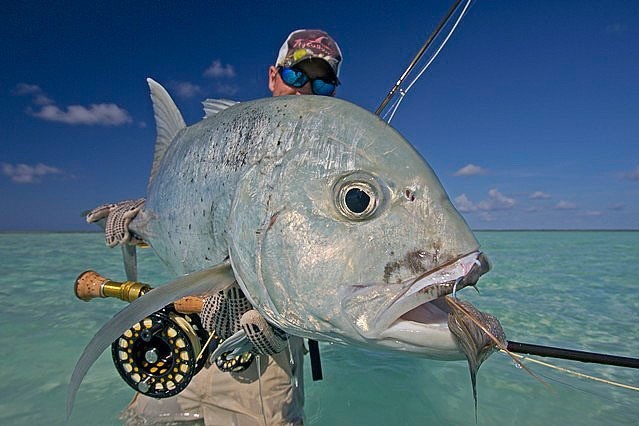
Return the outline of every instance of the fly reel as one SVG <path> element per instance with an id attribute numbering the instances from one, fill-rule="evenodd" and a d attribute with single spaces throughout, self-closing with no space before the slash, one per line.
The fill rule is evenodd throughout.
<path id="1" fill-rule="evenodd" d="M 196 359 L 208 338 L 208 334 L 202 326 L 198 315 L 178 314 L 171 304 L 163 309 L 152 314 L 135 324 L 118 339 L 112 343 L 112 356 L 116 369 L 127 384 L 140 393 L 155 398 L 166 398 L 177 394 L 183 390 L 203 367 L 208 357 L 207 347 L 198 362 Z"/>

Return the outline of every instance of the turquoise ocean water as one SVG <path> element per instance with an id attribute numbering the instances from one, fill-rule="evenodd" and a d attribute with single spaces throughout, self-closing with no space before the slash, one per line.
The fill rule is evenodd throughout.
<path id="1" fill-rule="evenodd" d="M 510 340 L 639 357 L 639 232 L 481 232 L 476 233 L 493 264 L 493 270 L 479 281 L 480 294 L 465 288 L 460 297 L 497 316 Z M 112 279 L 123 279 L 119 249 L 106 249 L 100 234 L 65 233 L 0 233 L 0 425 L 63 425 L 67 384 L 78 356 L 100 326 L 123 306 L 121 301 L 101 300 L 86 303 L 73 298 L 73 282 L 79 273 L 91 268 Z M 306 425 L 474 425 L 475 421 L 469 375 L 465 362 L 442 362 L 321 343 L 324 381 L 311 382 L 308 358 L 306 362 Z M 496 353 L 481 367 L 478 377 L 478 425 L 614 425 L 639 424 L 639 392 L 579 378 L 541 366 L 527 364 L 548 386 L 538 383 L 504 355 Z M 70 425 L 118 425 L 117 414 L 134 393 L 118 377 L 106 353 L 89 372 L 80 389 Z M 557 360 L 541 359 L 555 365 L 638 387 L 639 370 Z M 140 253 L 140 278 L 154 285 L 168 281 L 172 277 L 149 249 Z"/>

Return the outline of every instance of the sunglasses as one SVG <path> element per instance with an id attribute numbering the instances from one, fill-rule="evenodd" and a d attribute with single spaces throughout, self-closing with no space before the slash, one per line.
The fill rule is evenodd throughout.
<path id="1" fill-rule="evenodd" d="M 317 78 L 313 79 L 309 78 L 307 74 L 300 70 L 286 67 L 280 67 L 279 72 L 283 82 L 289 86 L 296 88 L 300 88 L 310 81 L 313 94 L 324 96 L 330 96 L 334 94 L 337 85 L 335 81 L 325 80 L 321 78 Z"/>

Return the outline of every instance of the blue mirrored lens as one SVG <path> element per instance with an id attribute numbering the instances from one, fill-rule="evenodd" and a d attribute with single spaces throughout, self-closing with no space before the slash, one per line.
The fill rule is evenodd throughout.
<path id="1" fill-rule="evenodd" d="M 334 83 L 328 82 L 320 79 L 316 79 L 312 81 L 312 89 L 313 93 L 317 95 L 328 96 L 332 95 L 334 93 L 336 86 Z"/>
<path id="2" fill-rule="evenodd" d="M 295 88 L 301 88 L 310 80 L 311 84 L 312 92 L 317 95 L 328 96 L 333 95 L 336 88 L 336 84 L 332 82 L 319 79 L 315 79 L 311 80 L 309 78 L 303 71 L 291 68 L 284 68 L 286 67 L 280 69 L 280 74 L 284 83 Z"/>
<path id="3" fill-rule="evenodd" d="M 309 79 L 307 75 L 301 71 L 288 68 L 282 68 L 281 73 L 281 77 L 285 84 L 298 88 L 300 88 L 306 84 Z"/>

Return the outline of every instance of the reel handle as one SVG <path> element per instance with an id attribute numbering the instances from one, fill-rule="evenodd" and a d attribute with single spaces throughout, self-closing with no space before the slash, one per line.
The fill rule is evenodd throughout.
<path id="1" fill-rule="evenodd" d="M 109 279 L 92 270 L 88 270 L 80 274 L 77 278 L 74 285 L 75 296 L 84 301 L 89 301 L 96 298 L 116 298 L 125 301 L 130 302 L 140 297 L 152 289 L 148 284 L 132 281 L 117 282 Z M 203 298 L 195 296 L 187 296 L 174 302 L 174 307 L 177 312 L 186 314 L 195 313 L 200 313 L 203 305 Z"/>

